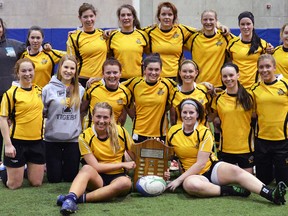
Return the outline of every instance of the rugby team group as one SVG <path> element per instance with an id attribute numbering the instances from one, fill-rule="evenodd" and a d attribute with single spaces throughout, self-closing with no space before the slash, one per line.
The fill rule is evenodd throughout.
<path id="1" fill-rule="evenodd" d="M 178 9 L 171 2 L 163 2 L 158 5 L 156 15 L 157 23 L 142 29 L 134 7 L 128 4 L 121 5 L 116 12 L 119 22 L 119 28 L 106 31 L 95 28 L 96 11 L 93 5 L 84 2 L 79 8 L 78 15 L 82 26 L 78 29 L 68 33 L 67 51 L 54 50 L 49 43 L 43 44 L 44 34 L 40 26 L 32 26 L 29 30 L 26 44 L 6 37 L 6 28 L 0 18 L 0 76 L 1 104 L 0 125 L 2 134 L 0 151 L 4 148 L 1 180 L 8 189 L 16 189 L 22 186 L 25 172 L 31 186 L 41 186 L 45 172 L 49 183 L 72 182 L 68 194 L 57 196 L 57 205 L 61 206 L 60 213 L 67 215 L 76 212 L 78 203 L 105 201 L 128 194 L 132 187 L 131 179 L 125 172 L 135 168 L 135 156 L 131 150 L 132 144 L 142 142 L 148 139 L 157 139 L 174 148 L 176 158 L 170 163 L 180 169 L 180 175 L 169 181 L 166 189 L 173 191 L 179 186 L 191 196 L 205 197 L 226 196 L 238 196 L 247 197 L 253 192 L 278 205 L 285 204 L 285 196 L 288 180 L 288 23 L 281 28 L 280 35 L 283 44 L 275 47 L 258 36 L 254 28 L 254 15 L 247 10 L 238 15 L 238 22 L 241 34 L 237 36 L 233 35 L 228 28 L 218 23 L 216 10 L 204 10 L 201 15 L 202 30 L 178 23 Z M 127 117 L 133 120 L 132 137 L 124 127 Z M 185 59 L 183 55 L 184 50 L 191 52 L 192 59 Z M 168 169 L 164 176 L 168 181 L 171 175 Z M 268 187 L 274 180 L 276 184 L 275 188 Z M 54 68 L 57 63 L 59 67 L 54 75 Z M 15 77 L 11 76 L 13 69 Z"/>

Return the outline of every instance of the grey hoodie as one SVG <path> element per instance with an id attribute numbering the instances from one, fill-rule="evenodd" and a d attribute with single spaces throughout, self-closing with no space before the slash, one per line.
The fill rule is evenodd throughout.
<path id="1" fill-rule="evenodd" d="M 44 115 L 46 118 L 44 140 L 50 142 L 78 142 L 78 137 L 82 130 L 81 124 L 80 113 L 80 107 L 77 111 L 74 107 L 70 108 L 66 107 L 66 86 L 54 75 L 51 79 L 49 83 L 43 88 L 42 94 L 42 98 L 44 106 Z M 79 95 L 82 100 L 84 92 L 84 88 L 79 84 Z"/>

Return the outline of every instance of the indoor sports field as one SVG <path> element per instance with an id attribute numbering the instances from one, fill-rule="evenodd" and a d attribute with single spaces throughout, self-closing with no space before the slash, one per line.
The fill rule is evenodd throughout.
<path id="1" fill-rule="evenodd" d="M 117 199 L 113 201 L 105 203 L 87 204 L 79 204 L 79 209 L 76 215 L 83 215 L 87 216 L 98 215 L 108 215 L 112 216 L 131 215 L 151 215 L 155 216 L 159 215 L 171 215 L 175 216 L 180 215 L 210 216 L 227 215 L 240 216 L 244 215 L 263 216 L 288 216 L 288 205 L 277 206 L 258 195 L 252 194 L 248 198 L 236 197 L 199 198 L 190 197 L 185 194 L 180 188 L 174 193 L 167 192 L 157 197 L 141 197 L 138 193 L 134 192 L 122 199 Z M 49 216 L 60 215 L 59 211 L 60 207 L 56 205 L 56 199 L 58 195 L 67 193 L 71 183 L 48 184 L 46 179 L 42 186 L 38 188 L 31 188 L 25 179 L 23 187 L 14 191 L 8 190 L 0 183 L 0 216 L 12 216 L 16 215 L 27 216 L 40 216 L 45 215 Z M 131 121 L 125 127 L 131 132 Z M 286 201 L 288 196 L 286 193 Z"/>

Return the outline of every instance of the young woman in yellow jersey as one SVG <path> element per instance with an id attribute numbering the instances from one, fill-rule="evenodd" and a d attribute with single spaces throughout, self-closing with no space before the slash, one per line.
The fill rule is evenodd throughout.
<path id="1" fill-rule="evenodd" d="M 124 154 L 125 151 L 129 152 L 132 142 L 133 142 L 128 132 L 122 127 L 116 124 L 114 120 L 112 107 L 107 102 L 101 102 L 96 104 L 93 113 L 93 126 L 85 130 L 79 137 L 79 142 L 81 154 L 86 163 L 79 172 L 72 184 L 67 195 L 60 195 L 57 199 L 57 204 L 62 206 L 60 212 L 65 215 L 75 212 L 77 209 L 77 203 L 92 202 L 101 202 L 106 201 L 118 196 L 123 196 L 130 192 L 132 185 L 131 179 L 125 174 L 125 170 L 129 170 L 134 169 L 136 165 L 134 161 L 127 162 L 123 162 Z M 85 193 L 86 187 L 90 192 Z"/>
<path id="2" fill-rule="evenodd" d="M 113 108 L 114 115 L 116 123 L 121 125 L 125 125 L 126 116 L 126 112 L 125 110 L 129 108 L 131 101 L 131 94 L 130 90 L 123 85 L 119 83 L 120 78 L 122 73 L 122 67 L 119 61 L 111 57 L 107 59 L 104 63 L 102 67 L 103 80 L 98 81 L 93 83 L 90 87 L 87 87 L 81 107 L 81 111 L 86 113 L 88 109 L 88 115 L 86 116 L 84 128 L 90 127 L 92 123 L 93 110 L 96 103 L 101 102 L 106 102 L 110 104 Z"/>
<path id="3" fill-rule="evenodd" d="M 192 34 L 197 31 L 195 28 L 189 27 L 181 24 L 177 24 L 178 13 L 177 9 L 175 5 L 169 2 L 163 2 L 158 5 L 156 15 L 156 19 L 159 24 L 142 29 L 147 33 L 149 37 L 149 48 L 151 53 L 159 53 L 161 57 L 163 63 L 163 67 L 161 77 L 171 78 L 176 79 L 179 64 L 183 56 L 183 49 L 184 41 Z"/>
<path id="4" fill-rule="evenodd" d="M 212 134 L 209 129 L 202 124 L 204 116 L 204 108 L 196 99 L 184 99 L 179 106 L 179 110 L 183 123 L 182 125 L 176 125 L 171 127 L 167 136 L 167 143 L 174 147 L 175 154 L 178 156 L 184 171 L 180 176 L 168 184 L 167 188 L 173 191 L 182 184 L 183 188 L 189 195 L 201 197 L 232 196 L 238 196 L 247 197 L 250 195 L 250 191 L 262 196 L 278 205 L 285 204 L 285 199 L 286 187 L 285 183 L 280 182 L 275 189 L 271 189 L 265 185 L 253 175 L 234 165 L 218 160 L 212 152 L 213 140 Z M 227 186 L 232 183 L 242 186 Z M 165 173 L 168 178 L 170 173 Z"/>
<path id="5" fill-rule="evenodd" d="M 19 81 L 19 86 L 12 86 L 3 96 L 1 104 L 0 125 L 1 130 L 4 141 L 5 150 L 4 159 L 4 164 L 7 169 L 7 179 L 2 178 L 3 183 L 10 189 L 16 189 L 22 186 L 24 172 L 24 165 L 27 164 L 28 178 L 29 181 L 32 186 L 41 186 L 44 174 L 45 154 L 45 147 L 42 141 L 43 135 L 43 105 L 41 97 L 41 88 L 32 83 L 34 79 L 35 64 L 28 58 L 17 60 L 15 67 L 15 74 Z M 12 123 L 10 127 L 8 120 Z"/>
<path id="6" fill-rule="evenodd" d="M 148 36 L 145 32 L 141 30 L 140 25 L 135 8 L 128 4 L 124 4 L 118 8 L 116 13 L 119 21 L 120 29 L 113 32 L 109 38 L 108 45 L 109 55 L 114 57 L 120 62 L 122 66 L 122 70 L 121 81 L 129 79 L 129 78 L 142 76 L 141 64 L 142 60 L 142 56 L 145 50 L 148 45 Z"/>
<path id="7" fill-rule="evenodd" d="M 276 47 L 273 53 L 273 57 L 275 58 L 276 64 L 276 75 L 280 75 L 280 74 L 287 79 L 288 79 L 288 23 L 285 23 L 280 30 L 280 37 L 283 43 L 282 45 Z"/>
<path id="8" fill-rule="evenodd" d="M 134 116 L 132 113 L 133 123 L 133 140 L 136 142 L 141 142 L 149 138 L 158 138 L 163 141 L 165 141 L 166 131 L 168 126 L 167 115 L 167 106 L 169 105 L 170 97 L 173 95 L 176 85 L 174 81 L 169 79 L 160 77 L 162 66 L 162 62 L 160 57 L 158 53 L 147 56 L 143 61 L 143 71 L 144 77 L 136 77 L 128 80 L 123 83 L 127 87 L 131 90 L 134 101 L 134 105 L 135 111 Z"/>
<path id="9" fill-rule="evenodd" d="M 102 77 L 101 68 L 103 64 L 106 59 L 107 53 L 107 48 L 106 41 L 103 37 L 103 30 L 95 28 L 96 10 L 92 4 L 84 3 L 79 7 L 78 13 L 78 17 L 82 25 L 82 29 L 76 30 L 76 32 L 70 32 L 73 33 L 69 35 L 67 43 L 67 50 L 68 54 L 72 54 L 76 57 L 78 61 L 79 75 L 79 81 L 85 88 L 87 82 L 89 78 L 94 77 Z"/>
<path id="10" fill-rule="evenodd" d="M 246 88 L 250 88 L 254 83 L 258 81 L 257 66 L 257 60 L 260 55 L 267 52 L 272 52 L 273 46 L 269 44 L 264 40 L 260 38 L 255 31 L 254 26 L 254 15 L 250 12 L 246 11 L 241 13 L 238 17 L 238 22 L 240 29 L 241 35 L 230 40 L 227 48 L 231 61 L 236 64 L 239 68 L 240 75 L 239 80 L 242 85 Z"/>
<path id="11" fill-rule="evenodd" d="M 44 38 L 44 33 L 43 29 L 38 26 L 33 26 L 29 29 L 26 43 L 27 49 L 22 55 L 22 59 L 26 57 L 32 60 L 35 65 L 35 72 L 34 83 L 41 87 L 43 87 L 49 82 L 51 78 L 54 73 L 55 64 L 57 64 L 65 53 L 65 52 L 53 49 L 49 51 L 43 50 L 42 45 Z"/>
<path id="12" fill-rule="evenodd" d="M 261 82 L 256 83 L 252 88 L 254 98 L 256 115 L 257 115 L 257 119 L 255 147 L 255 154 L 256 176 L 266 184 L 270 184 L 275 177 L 276 182 L 284 181 L 288 185 L 288 165 L 287 161 L 288 157 L 288 80 L 285 78 L 276 78 L 275 74 L 276 68 L 276 62 L 272 55 L 264 54 L 259 57 L 257 65 L 259 73 L 261 77 Z"/>
<path id="13" fill-rule="evenodd" d="M 208 115 L 208 110 L 210 107 L 211 97 L 205 85 L 201 84 L 196 84 L 195 80 L 199 73 L 199 70 L 197 64 L 192 60 L 185 60 L 181 62 L 177 76 L 177 83 L 178 81 L 177 89 L 174 93 L 171 100 L 171 104 L 174 108 L 176 112 L 172 112 L 170 113 L 175 113 L 175 117 L 171 116 L 171 124 L 173 125 L 176 123 L 182 123 L 178 107 L 182 100 L 186 98 L 193 98 L 199 101 L 203 106 L 205 110 L 205 114 L 204 125 L 207 120 L 206 116 Z M 207 83 L 207 85 L 211 85 L 209 84 Z"/>
<path id="14" fill-rule="evenodd" d="M 253 105 L 253 101 L 252 97 L 238 81 L 239 75 L 239 69 L 237 65 L 232 63 L 227 63 L 222 66 L 221 71 L 222 81 L 226 89 L 226 90 L 213 99 L 212 107 L 214 111 L 213 113 L 216 118 L 217 115 L 220 119 L 221 142 L 220 142 L 218 158 L 229 163 L 235 164 L 249 172 L 252 173 L 254 164 L 254 158 L 253 153 L 254 151 L 253 136 L 251 124 Z"/>
<path id="15" fill-rule="evenodd" d="M 197 63 L 200 71 L 195 82 L 199 83 L 204 82 L 208 82 L 212 84 L 216 87 L 222 87 L 221 77 L 219 72 L 226 59 L 226 50 L 228 43 L 234 36 L 229 33 L 225 36 L 220 29 L 217 29 L 217 15 L 216 11 L 212 10 L 204 10 L 201 15 L 201 19 L 202 29 L 193 34 L 189 38 L 185 43 L 185 47 L 191 52 L 193 61 Z"/>

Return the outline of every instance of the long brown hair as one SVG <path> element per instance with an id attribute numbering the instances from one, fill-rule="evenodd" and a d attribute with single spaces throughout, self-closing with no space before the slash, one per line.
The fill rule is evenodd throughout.
<path id="1" fill-rule="evenodd" d="M 134 19 L 133 22 L 133 27 L 136 27 L 136 29 L 141 29 L 140 22 L 137 16 L 137 13 L 135 9 L 132 5 L 126 4 L 124 4 L 118 8 L 116 13 L 119 20 L 120 18 L 120 14 L 122 9 L 125 8 L 129 9 L 130 10 L 132 14 Z"/>
<path id="2" fill-rule="evenodd" d="M 76 70 L 74 76 L 71 81 L 71 84 L 69 88 L 70 94 L 70 102 L 69 107 L 75 106 L 76 110 L 78 110 L 80 106 L 81 101 L 79 95 L 79 87 L 78 76 L 78 72 L 77 61 L 75 57 L 67 54 L 63 56 L 59 62 L 57 73 L 57 79 L 61 81 L 62 77 L 61 72 L 62 65 L 63 65 L 65 61 L 69 60 L 75 63 L 75 66 Z"/>

